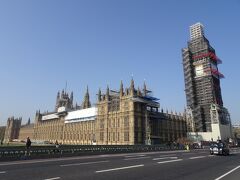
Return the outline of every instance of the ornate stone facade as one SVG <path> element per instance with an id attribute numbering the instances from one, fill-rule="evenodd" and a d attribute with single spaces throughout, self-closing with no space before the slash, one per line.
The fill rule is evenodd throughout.
<path id="1" fill-rule="evenodd" d="M 4 126 L 0 126 L 0 141 L 1 143 L 4 139 L 5 131 L 6 127 Z"/>
<path id="2" fill-rule="evenodd" d="M 9 142 L 15 139 L 18 139 L 21 125 L 22 118 L 18 118 L 10 117 L 12 118 L 8 118 L 7 123 L 6 130 L 5 128 L 4 142 L 8 143 Z"/>
<path id="3" fill-rule="evenodd" d="M 130 87 L 124 90 L 122 82 L 121 82 L 119 91 L 115 91 L 111 90 L 107 87 L 106 93 L 98 92 L 98 101 L 95 107 L 91 107 L 88 90 L 87 90 L 82 106 L 72 106 L 73 96 L 70 97 L 71 104 L 66 103 L 61 106 L 58 105 L 59 101 L 57 101 L 55 112 L 43 114 L 37 111 L 35 120 L 34 131 L 34 139 L 38 141 L 48 141 L 53 142 L 57 141 L 64 144 L 103 144 L 122 145 L 127 144 L 131 145 L 136 144 L 156 144 L 165 143 L 169 141 L 173 141 L 186 136 L 187 129 L 186 116 L 174 113 L 169 114 L 159 110 L 160 106 L 158 99 L 151 96 L 151 91 L 147 90 L 145 83 L 143 89 L 135 89 L 133 80 L 132 79 Z M 66 94 L 66 92 L 62 92 L 62 94 Z M 60 96 L 58 92 L 58 99 Z"/>
<path id="4" fill-rule="evenodd" d="M 18 139 L 22 141 L 26 141 L 27 137 L 30 137 L 28 138 L 33 139 L 33 132 L 34 124 L 30 122 L 30 118 L 26 124 L 21 126 Z"/>

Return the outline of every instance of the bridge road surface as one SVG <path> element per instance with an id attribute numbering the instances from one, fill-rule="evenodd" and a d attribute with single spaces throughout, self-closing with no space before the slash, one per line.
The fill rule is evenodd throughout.
<path id="1" fill-rule="evenodd" d="M 209 151 L 207 149 L 203 150 L 180 151 L 150 152 L 125 154 L 123 154 L 86 156 L 51 159 L 43 159 L 8 162 L 0 162 L 0 180 L 55 180 L 59 179 L 64 180 L 143 180 L 221 180 L 240 180 L 240 149 L 233 149 L 230 156 L 219 156 L 209 155 Z"/>

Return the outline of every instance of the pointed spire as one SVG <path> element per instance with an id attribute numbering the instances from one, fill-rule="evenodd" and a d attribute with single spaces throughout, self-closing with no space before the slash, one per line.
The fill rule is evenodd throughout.
<path id="1" fill-rule="evenodd" d="M 109 99 L 109 94 L 110 96 L 109 90 L 109 86 L 107 84 L 106 95 L 105 99 L 108 101 Z"/>
<path id="2" fill-rule="evenodd" d="M 85 93 L 89 94 L 88 85 L 87 86 L 87 92 Z"/>
<path id="3" fill-rule="evenodd" d="M 144 96 L 148 95 L 147 94 L 147 87 L 144 79 L 143 92 L 144 92 Z"/>
<path id="4" fill-rule="evenodd" d="M 131 82 L 130 89 L 130 93 L 133 97 L 135 89 L 134 86 L 134 81 L 132 77 Z"/>
<path id="5" fill-rule="evenodd" d="M 88 86 L 87 87 L 87 88 L 83 103 L 82 104 L 82 108 L 84 109 L 92 107 L 91 106 L 89 95 Z"/>
<path id="6" fill-rule="evenodd" d="M 73 92 L 72 90 L 70 97 L 71 103 L 73 102 Z"/>
<path id="7" fill-rule="evenodd" d="M 58 90 L 56 101 L 56 106 L 60 98 L 60 92 Z"/>
<path id="8" fill-rule="evenodd" d="M 59 104 L 60 96 L 60 92 L 58 90 L 56 101 L 55 110 L 57 111 L 58 106 Z"/>
<path id="9" fill-rule="evenodd" d="M 102 101 L 101 100 L 101 89 L 99 87 L 98 96 L 98 102 Z"/>
<path id="10" fill-rule="evenodd" d="M 89 94 L 88 85 L 87 87 L 85 95 L 85 97 L 88 101 L 89 99 Z"/>
<path id="11" fill-rule="evenodd" d="M 134 81 L 132 77 L 131 81 L 131 85 L 130 88 L 133 89 L 134 89 Z"/>
<path id="12" fill-rule="evenodd" d="M 120 97 L 124 96 L 123 95 L 123 84 L 121 79 L 120 88 Z"/>
<path id="13" fill-rule="evenodd" d="M 29 117 L 27 124 L 28 125 L 30 125 L 30 119 Z"/>

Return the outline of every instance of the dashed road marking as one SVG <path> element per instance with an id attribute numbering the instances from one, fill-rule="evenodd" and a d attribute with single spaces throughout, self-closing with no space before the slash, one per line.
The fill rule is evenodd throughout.
<path id="1" fill-rule="evenodd" d="M 192 157 L 188 158 L 192 160 L 195 159 L 205 158 L 207 156 L 198 156 L 194 157 Z"/>
<path id="2" fill-rule="evenodd" d="M 62 179 L 59 177 L 52 177 L 54 178 L 43 179 L 46 180 L 53 180 Z"/>
<path id="3" fill-rule="evenodd" d="M 133 155 L 125 156 L 125 158 L 131 158 L 140 157 L 147 156 L 143 154 L 140 155 Z"/>
<path id="4" fill-rule="evenodd" d="M 131 158 L 123 159 L 126 160 L 133 160 L 142 159 L 151 158 L 149 157 L 145 156 L 147 157 L 141 157 Z"/>
<path id="5" fill-rule="evenodd" d="M 175 159 L 177 160 L 172 160 L 166 161 L 156 162 L 159 164 L 169 163 L 173 162 L 182 161 L 184 159 Z"/>
<path id="6" fill-rule="evenodd" d="M 129 166 L 117 168 L 102 170 L 96 171 L 96 173 L 100 173 L 104 172 L 115 171 L 119 170 L 128 169 L 142 167 L 144 166 L 144 164 L 140 164 L 140 165 Z"/>
<path id="7" fill-rule="evenodd" d="M 177 159 L 179 157 L 162 157 L 158 158 L 151 159 L 153 160 L 157 160 L 170 159 Z"/>
<path id="8" fill-rule="evenodd" d="M 176 154 L 170 154 L 166 155 L 160 155 L 160 157 L 170 157 L 178 155 Z"/>
<path id="9" fill-rule="evenodd" d="M 5 174 L 7 172 L 5 171 L 0 171 L 0 174 Z"/>
<path id="10" fill-rule="evenodd" d="M 239 168 L 240 168 L 240 166 L 237 166 L 237 167 L 231 170 L 219 177 L 214 180 L 219 180 L 231 173 Z"/>
<path id="11" fill-rule="evenodd" d="M 108 161 L 97 161 L 93 162 L 89 162 L 77 163 L 69 164 L 59 165 L 62 167 L 75 166 L 83 165 L 94 164 L 101 163 L 110 162 Z"/>

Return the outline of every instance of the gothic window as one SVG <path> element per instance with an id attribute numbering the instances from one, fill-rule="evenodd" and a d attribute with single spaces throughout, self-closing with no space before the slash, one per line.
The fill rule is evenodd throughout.
<path id="1" fill-rule="evenodd" d="M 118 131 L 117 136 L 117 141 L 120 141 L 120 133 Z"/>
<path id="2" fill-rule="evenodd" d="M 130 117 L 126 116 L 124 118 L 124 127 L 128 127 L 129 125 L 129 118 Z"/>
<path id="3" fill-rule="evenodd" d="M 104 141 L 104 132 L 100 132 L 100 141 Z"/>
<path id="4" fill-rule="evenodd" d="M 124 110 L 127 111 L 129 110 L 128 102 L 124 102 Z"/>
<path id="5" fill-rule="evenodd" d="M 115 141 L 115 132 L 113 132 L 113 141 Z"/>
<path id="6" fill-rule="evenodd" d="M 115 118 L 113 119 L 113 123 L 112 127 L 115 127 Z"/>
<path id="7" fill-rule="evenodd" d="M 100 129 L 103 129 L 104 127 L 104 119 L 101 119 L 100 122 Z"/>
<path id="8" fill-rule="evenodd" d="M 124 132 L 124 141 L 129 141 L 129 132 Z"/>
<path id="9" fill-rule="evenodd" d="M 119 99 L 112 99 L 109 105 L 109 110 L 110 112 L 115 111 L 119 111 Z"/>
<path id="10" fill-rule="evenodd" d="M 120 127 L 120 120 L 121 119 L 117 118 L 117 127 Z"/>

